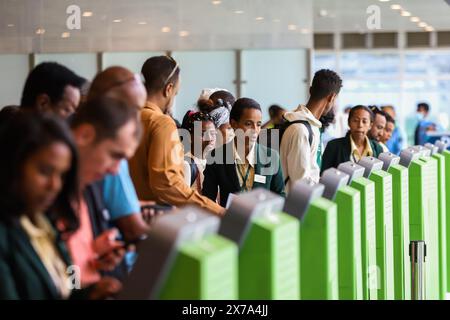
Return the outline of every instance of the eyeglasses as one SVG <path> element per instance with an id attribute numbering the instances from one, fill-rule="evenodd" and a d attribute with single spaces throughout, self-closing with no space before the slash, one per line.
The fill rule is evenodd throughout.
<path id="1" fill-rule="evenodd" d="M 177 62 L 170 56 L 166 56 L 168 59 L 175 63 L 175 66 L 167 78 L 164 83 L 164 86 L 167 85 L 167 84 L 172 77 L 175 73 L 179 66 L 178 62 Z"/>

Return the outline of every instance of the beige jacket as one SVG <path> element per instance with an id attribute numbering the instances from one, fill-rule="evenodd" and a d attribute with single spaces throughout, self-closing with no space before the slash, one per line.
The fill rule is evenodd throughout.
<path id="1" fill-rule="evenodd" d="M 302 124 L 293 124 L 287 128 L 283 136 L 280 147 L 280 154 L 284 177 L 289 177 L 289 181 L 285 187 L 288 193 L 295 182 L 302 179 L 307 178 L 311 179 L 313 182 L 318 183 L 320 178 L 320 169 L 317 163 L 317 154 L 320 141 L 320 133 L 321 123 L 304 105 L 300 105 L 295 111 L 285 113 L 284 118 L 291 122 L 299 120 L 305 120 L 310 123 L 313 134 L 312 145 L 309 145 L 309 133 L 307 128 Z"/>

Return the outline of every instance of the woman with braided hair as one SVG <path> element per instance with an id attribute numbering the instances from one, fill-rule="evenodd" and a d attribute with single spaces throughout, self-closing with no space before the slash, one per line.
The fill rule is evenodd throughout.
<path id="1" fill-rule="evenodd" d="M 218 147 L 231 141 L 234 137 L 234 132 L 230 124 L 230 112 L 232 107 L 235 102 L 235 97 L 228 91 L 224 89 L 219 89 L 204 89 L 201 96 L 198 101 L 197 106 L 201 113 L 205 113 L 211 116 L 215 126 L 218 131 L 219 136 L 217 140 L 217 147 Z"/>
<path id="2" fill-rule="evenodd" d="M 182 122 L 181 129 L 188 130 L 190 139 L 189 143 L 185 144 L 184 174 L 186 183 L 194 189 L 201 192 L 204 177 L 203 172 L 206 166 L 206 155 L 214 148 L 216 140 L 216 131 L 213 118 L 209 114 L 201 112 L 188 111 L 185 115 Z"/>

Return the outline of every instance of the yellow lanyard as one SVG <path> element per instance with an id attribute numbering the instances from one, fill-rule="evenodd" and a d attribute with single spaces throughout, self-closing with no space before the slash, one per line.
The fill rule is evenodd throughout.
<path id="1" fill-rule="evenodd" d="M 240 166 L 238 166 L 238 171 L 241 177 L 243 182 L 240 188 L 241 192 L 245 191 L 249 191 L 248 190 L 246 186 L 247 181 L 249 176 L 251 167 L 249 163 L 245 177 L 242 173 L 240 169 Z"/>

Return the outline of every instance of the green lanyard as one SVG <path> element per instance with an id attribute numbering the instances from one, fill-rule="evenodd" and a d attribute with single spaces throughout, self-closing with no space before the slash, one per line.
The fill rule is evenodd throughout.
<path id="1" fill-rule="evenodd" d="M 242 186 L 241 184 L 240 190 L 241 192 L 245 191 L 249 191 L 248 190 L 246 186 L 247 179 L 248 179 L 251 167 L 249 163 L 245 177 L 244 176 L 241 171 L 240 168 L 239 164 L 238 167 L 238 171 L 243 181 Z"/>
<path id="2" fill-rule="evenodd" d="M 320 139 L 318 148 L 316 156 L 316 160 L 319 167 L 320 169 L 322 166 L 322 149 L 323 137 L 323 133 L 321 130 L 320 135 Z"/>

